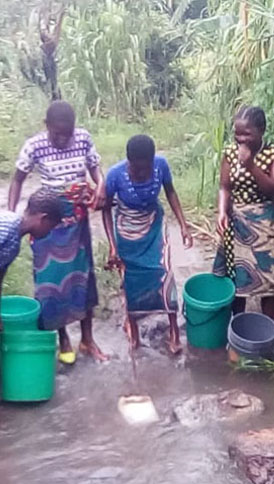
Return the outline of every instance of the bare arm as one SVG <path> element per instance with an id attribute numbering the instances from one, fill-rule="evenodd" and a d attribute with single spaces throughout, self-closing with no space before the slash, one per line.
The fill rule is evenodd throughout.
<path id="1" fill-rule="evenodd" d="M 2 292 L 3 280 L 6 273 L 6 269 L 0 269 L 0 310 L 1 308 L 1 302 Z M 0 311 L 0 317 L 1 315 L 1 309 Z"/>
<path id="2" fill-rule="evenodd" d="M 0 330 L 2 330 L 3 329 L 1 317 L 1 305 L 2 291 L 3 281 L 6 271 L 6 269 L 0 269 Z"/>
<path id="3" fill-rule="evenodd" d="M 116 241 L 114 233 L 114 226 L 113 222 L 112 211 L 113 197 L 107 197 L 106 205 L 103 210 L 103 220 L 104 226 L 108 240 L 109 244 L 109 256 L 107 264 L 105 268 L 109 270 L 118 269 L 121 275 L 123 269 L 123 264 L 119 257 L 117 249 Z"/>
<path id="4" fill-rule="evenodd" d="M 103 210 L 103 221 L 105 230 L 108 240 L 110 248 L 110 254 L 115 254 L 117 253 L 115 236 L 114 233 L 114 227 L 112 213 L 112 209 L 113 197 L 108 197 L 106 203 L 105 207 Z"/>
<path id="5" fill-rule="evenodd" d="M 229 214 L 231 207 L 232 200 L 231 199 L 231 190 L 230 173 L 230 169 L 229 162 L 225 156 L 222 161 L 220 179 L 220 187 L 218 201 L 218 222 L 217 229 L 219 234 L 223 235 L 224 230 L 228 228 L 229 224 Z"/>
<path id="6" fill-rule="evenodd" d="M 100 166 L 96 166 L 92 168 L 89 168 L 89 173 L 92 179 L 97 186 L 103 185 L 104 183 L 104 177 L 101 169 Z"/>
<path id="7" fill-rule="evenodd" d="M 105 187 L 105 183 L 103 174 L 101 169 L 100 166 L 94 166 L 96 167 L 88 168 L 90 176 L 96 185 L 97 186 L 95 194 L 94 203 L 93 202 L 94 209 L 102 209 L 105 205 L 106 200 Z"/>
<path id="8" fill-rule="evenodd" d="M 65 14 L 65 8 L 63 7 L 60 12 L 59 17 L 57 20 L 57 21 L 53 34 L 53 40 L 56 47 L 58 46 L 61 34 L 62 24 L 63 19 Z"/>
<path id="9" fill-rule="evenodd" d="M 39 27 L 40 37 L 44 32 L 48 32 L 49 25 L 50 13 L 48 8 L 42 7 L 39 12 Z"/>
<path id="10" fill-rule="evenodd" d="M 256 155 L 249 146 L 243 144 L 239 146 L 239 158 L 243 166 L 245 166 L 250 172 L 253 175 L 260 190 L 263 194 L 271 199 L 274 199 L 274 163 L 272 163 L 270 175 L 265 173 L 254 163 Z"/>
<path id="11" fill-rule="evenodd" d="M 267 174 L 262 171 L 258 166 L 253 163 L 252 168 L 251 166 L 250 171 L 254 177 L 260 189 L 263 194 L 271 199 L 274 199 L 274 163 L 272 163 L 271 171 L 270 175 Z"/>
<path id="12" fill-rule="evenodd" d="M 62 23 L 65 13 L 65 9 L 63 5 L 57 19 L 56 24 L 54 29 L 52 33 L 50 33 L 50 29 L 49 25 L 50 19 L 50 11 L 48 8 L 40 10 L 39 19 L 39 26 L 40 36 L 42 43 L 42 48 L 47 55 L 52 55 L 58 46 L 61 34 Z"/>
<path id="13" fill-rule="evenodd" d="M 187 225 L 182 209 L 180 201 L 172 183 L 164 184 L 165 193 L 170 206 L 177 219 L 180 226 L 184 244 L 188 249 L 193 245 L 192 237 L 188 229 Z"/>
<path id="14" fill-rule="evenodd" d="M 23 183 L 27 176 L 27 174 L 17 169 L 11 182 L 9 192 L 8 202 L 8 206 L 9 210 L 15 212 L 16 210 L 17 205 L 20 199 L 22 187 Z"/>

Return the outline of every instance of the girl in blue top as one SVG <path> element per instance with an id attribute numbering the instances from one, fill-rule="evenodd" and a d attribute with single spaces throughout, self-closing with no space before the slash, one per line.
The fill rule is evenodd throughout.
<path id="1" fill-rule="evenodd" d="M 188 230 L 178 197 L 173 186 L 171 173 L 166 159 L 155 155 L 155 144 L 149 136 L 139 135 L 130 139 L 127 145 L 127 159 L 117 164 L 110 169 L 106 182 L 107 202 L 104 212 L 104 223 L 110 246 L 109 260 L 108 265 L 110 269 L 117 268 L 124 268 L 124 288 L 126 297 L 128 317 L 126 325 L 133 350 L 139 347 L 139 338 L 138 327 L 136 322 L 138 317 L 152 312 L 164 312 L 168 314 L 170 325 L 170 349 L 173 354 L 181 350 L 177 317 L 178 304 L 176 287 L 170 263 L 170 250 L 166 230 L 163 221 L 163 209 L 158 199 L 163 185 L 168 201 L 180 225 L 184 246 L 189 249 L 192 245 L 192 238 Z M 117 197 L 117 206 L 114 226 L 111 209 L 114 197 Z"/>

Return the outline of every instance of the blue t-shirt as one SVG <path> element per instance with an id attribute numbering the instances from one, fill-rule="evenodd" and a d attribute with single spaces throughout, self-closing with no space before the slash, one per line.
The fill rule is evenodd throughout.
<path id="1" fill-rule="evenodd" d="M 142 210 L 149 209 L 156 205 L 162 186 L 172 183 L 172 178 L 169 166 L 167 161 L 164 157 L 156 156 L 155 155 L 153 173 L 151 179 L 143 183 L 139 183 L 131 181 L 128 170 L 128 161 L 126 160 L 120 162 L 114 165 L 108 172 L 106 180 L 106 192 L 108 197 L 114 197 L 116 194 L 120 200 L 127 206 L 133 209 Z"/>
<path id="2" fill-rule="evenodd" d="M 9 211 L 1 211 L 0 214 L 0 270 L 6 269 L 13 261 L 17 256 L 19 254 L 21 241 L 20 231 L 21 217 L 14 213 Z"/>

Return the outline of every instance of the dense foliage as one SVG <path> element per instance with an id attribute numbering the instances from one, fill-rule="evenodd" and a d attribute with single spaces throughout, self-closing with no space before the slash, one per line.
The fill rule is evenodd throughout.
<path id="1" fill-rule="evenodd" d="M 273 103 L 274 93 L 274 0 L 64 0 L 66 11 L 57 52 L 60 85 L 63 97 L 73 102 L 77 110 L 79 122 L 90 129 L 102 158 L 104 169 L 122 157 L 127 139 L 137 132 L 146 132 L 155 138 L 158 149 L 167 155 L 171 165 L 175 184 L 184 206 L 199 207 L 199 212 L 213 208 L 215 204 L 221 155 L 224 143 L 231 137 L 231 122 L 235 110 L 242 103 L 260 104 L 266 111 L 268 120 L 268 137 L 274 139 Z M 50 94 L 46 86 L 38 24 L 40 7 L 51 13 L 50 22 L 54 25 L 61 2 L 52 0 L 0 0 L 0 178 L 10 176 L 14 169 L 14 161 L 22 141 L 41 127 L 46 107 L 50 101 Z M 5 281 L 5 290 L 9 293 L 32 292 L 31 264 L 28 245 L 24 244 L 21 258 L 16 261 Z M 95 252 L 100 292 L 108 294 L 113 281 L 103 270 L 104 252 L 100 246 Z"/>
<path id="2" fill-rule="evenodd" d="M 164 150 L 169 152 L 176 177 L 180 177 L 188 170 L 197 170 L 199 176 L 195 200 L 200 206 L 214 199 L 217 184 L 219 163 L 224 142 L 229 138 L 233 113 L 241 103 L 261 104 L 268 116 L 268 137 L 274 137 L 274 126 L 272 116 L 274 44 L 274 0 L 101 0 L 67 0 L 65 17 L 58 49 L 59 80 L 64 97 L 72 101 L 77 108 L 81 121 L 92 123 L 93 131 L 99 128 L 100 119 L 114 117 L 125 122 L 138 122 L 141 130 L 151 132 Z M 42 5 L 52 13 L 52 23 L 60 2 L 36 0 L 0 0 L 1 13 L 0 26 L 0 111 L 1 173 L 9 172 L 9 159 L 23 136 L 32 131 L 49 99 L 45 87 L 38 26 L 39 10 Z M 14 132 L 14 125 L 24 127 Z M 37 107 L 33 114 L 32 103 Z M 97 126 L 93 121 L 97 117 Z"/>

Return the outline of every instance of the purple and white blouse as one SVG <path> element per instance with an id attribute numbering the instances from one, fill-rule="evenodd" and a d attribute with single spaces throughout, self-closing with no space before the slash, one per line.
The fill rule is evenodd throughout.
<path id="1" fill-rule="evenodd" d="M 76 128 L 72 139 L 69 145 L 66 149 L 58 149 L 53 147 L 46 131 L 42 132 L 27 140 L 21 150 L 16 163 L 16 168 L 21 171 L 28 174 L 36 168 L 40 175 L 42 184 L 58 191 L 62 191 L 68 188 L 72 184 L 86 181 L 87 171 L 99 165 L 100 161 L 100 156 L 99 156 L 88 132 L 84 129 L 80 128 Z"/>

